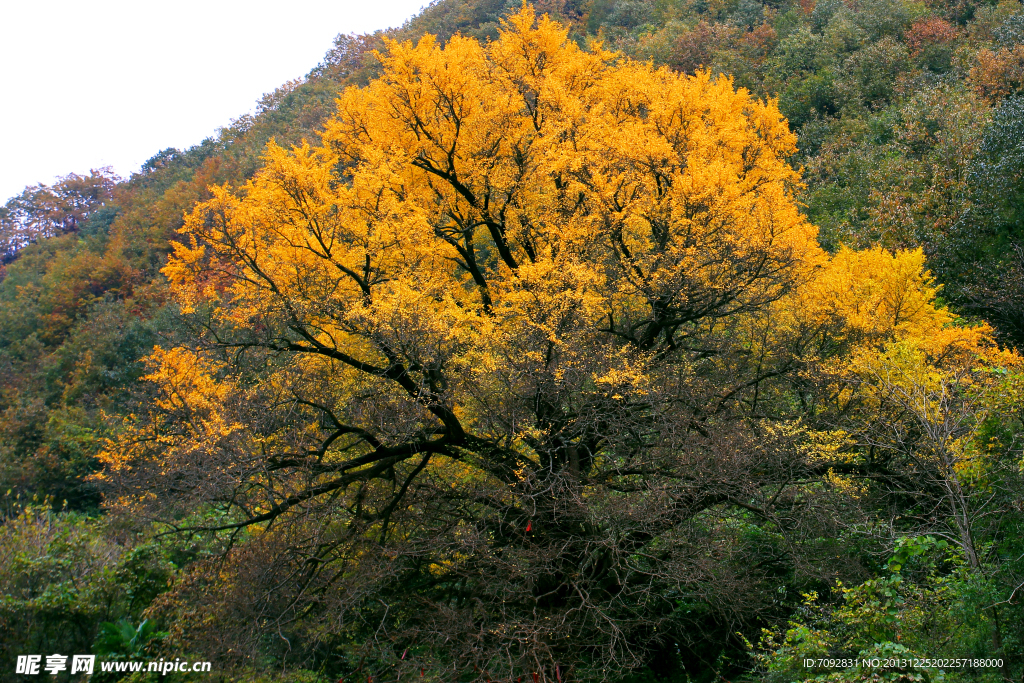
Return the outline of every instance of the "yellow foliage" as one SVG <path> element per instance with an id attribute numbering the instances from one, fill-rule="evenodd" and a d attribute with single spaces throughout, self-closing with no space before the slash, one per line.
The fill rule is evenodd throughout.
<path id="1" fill-rule="evenodd" d="M 188 216 L 165 272 L 184 311 L 206 321 L 211 347 L 234 353 L 256 348 L 268 353 L 257 390 L 226 379 L 212 356 L 179 349 L 154 352 L 149 378 L 162 389 L 155 405 L 166 414 L 186 412 L 191 420 L 162 458 L 187 460 L 195 449 L 220 452 L 224 472 L 248 471 L 238 463 L 280 450 L 313 454 L 319 471 L 386 472 L 392 447 L 412 442 L 408 456 L 436 450 L 452 459 L 425 472 L 469 482 L 472 450 L 504 449 L 502 466 L 480 466 L 488 475 L 523 481 L 528 463 L 544 466 L 544 453 L 583 458 L 565 434 L 588 434 L 607 412 L 640 410 L 689 381 L 709 414 L 743 398 L 753 414 L 761 400 L 788 406 L 783 379 L 824 360 L 838 375 L 863 373 L 908 353 L 925 383 L 950 359 L 994 358 L 988 327 L 961 327 L 935 299 L 939 289 L 925 269 L 922 251 L 844 250 L 829 258 L 793 198 L 800 176 L 786 161 L 796 143 L 774 101 L 762 101 L 705 71 L 686 76 L 626 59 L 595 44 L 584 50 L 568 39 L 565 28 L 526 7 L 506 20 L 497 40 L 485 45 L 468 38 L 387 44 L 381 79 L 344 92 L 318 146 L 267 147 L 264 168 L 242 189 L 218 188 Z M 318 450 L 324 425 L 287 423 L 247 432 L 220 407 L 241 401 L 303 406 L 345 434 Z M 814 459 L 838 458 L 847 444 L 842 431 L 806 437 Z M 111 468 L 132 460 L 131 429 L 102 456 Z M 387 463 L 347 468 L 347 459 L 373 452 Z"/>
<path id="2" fill-rule="evenodd" d="M 142 378 L 159 386 L 159 392 L 154 400 L 153 420 L 149 424 L 149 431 L 140 434 L 129 430 L 126 439 L 113 442 L 97 456 L 109 472 L 131 468 L 136 460 L 149 456 L 153 447 L 171 449 L 172 445 L 185 446 L 181 456 L 197 454 L 213 444 L 229 438 L 242 429 L 242 425 L 228 416 L 223 408 L 230 403 L 235 390 L 231 383 L 215 379 L 218 369 L 217 365 L 182 348 L 167 350 L 157 347 L 147 360 L 151 372 Z M 181 442 L 163 428 L 169 426 L 158 415 L 186 416 L 189 440 Z M 135 416 L 129 416 L 129 424 L 135 423 Z"/>
<path id="3" fill-rule="evenodd" d="M 415 45 L 389 43 L 384 76 L 364 89 L 349 89 L 338 100 L 338 116 L 327 125 L 321 148 L 268 149 L 265 170 L 237 196 L 222 188 L 191 214 L 184 229 L 190 243 L 178 245 L 165 272 L 188 311 L 199 301 L 231 303 L 221 314 L 240 324 L 269 314 L 281 300 L 317 302 L 294 313 L 335 343 L 351 343 L 352 328 L 418 327 L 421 335 L 445 337 L 450 343 L 491 336 L 499 328 L 525 324 L 550 337 L 571 317 L 598 326 L 609 313 L 628 320 L 660 296 L 685 307 L 687 296 L 749 300 L 779 297 L 802 262 L 821 259 L 813 228 L 800 216 L 789 194 L 798 176 L 784 161 L 796 142 L 772 102 L 762 103 L 705 72 L 689 78 L 618 58 L 596 46 L 587 53 L 566 39 L 566 29 L 525 9 L 510 18 L 499 40 L 486 46 L 465 38 L 454 37 L 443 50 L 430 36 Z M 778 278 L 739 276 L 736 265 L 762 257 L 781 272 Z"/>

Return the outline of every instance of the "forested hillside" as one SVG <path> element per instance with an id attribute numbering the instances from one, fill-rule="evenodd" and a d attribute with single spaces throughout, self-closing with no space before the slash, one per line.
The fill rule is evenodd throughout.
<path id="1" fill-rule="evenodd" d="M 27 188 L 0 208 L 0 677 L 13 682 L 17 655 L 91 652 L 109 660 L 209 659 L 215 681 L 305 681 L 992 681 L 1024 679 L 1024 173 L 1024 5 L 1017 1 L 770 0 L 437 0 L 404 26 L 371 35 L 340 35 L 323 62 L 193 149 L 160 151 L 129 179 L 102 169 Z M 95 674 L 93 680 L 194 680 L 186 674 Z"/>

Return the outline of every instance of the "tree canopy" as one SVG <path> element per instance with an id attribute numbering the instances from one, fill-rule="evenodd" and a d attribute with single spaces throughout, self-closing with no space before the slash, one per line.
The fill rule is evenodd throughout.
<path id="1" fill-rule="evenodd" d="M 901 392 L 930 391 L 967 376 L 984 387 L 983 367 L 1017 363 L 992 345 L 989 328 L 958 325 L 940 303 L 920 251 L 844 250 L 829 257 L 797 204 L 800 176 L 788 162 L 796 142 L 777 106 L 704 71 L 683 75 L 568 40 L 567 29 L 526 7 L 504 21 L 496 41 L 388 42 L 380 78 L 343 93 L 318 145 L 267 148 L 264 168 L 241 188 L 219 187 L 189 214 L 164 272 L 195 336 L 190 343 L 155 351 L 147 360 L 154 399 L 144 414 L 130 415 L 100 456 L 115 508 L 162 521 L 183 532 L 232 534 L 222 567 L 199 569 L 175 590 L 182 604 L 211 581 L 223 591 L 203 615 L 178 615 L 177 636 L 245 655 L 278 631 L 275 649 L 293 648 L 283 629 L 303 642 L 302 659 L 342 650 L 376 668 L 429 669 L 444 677 L 470 669 L 498 677 L 542 670 L 548 678 L 599 680 L 656 661 L 706 660 L 740 644 L 732 634 L 776 612 L 767 584 L 782 568 L 773 549 L 787 543 L 798 565 L 836 550 L 822 539 L 831 523 L 807 504 L 839 505 L 846 477 L 875 476 L 903 489 L 914 457 L 873 460 L 855 444 Z"/>

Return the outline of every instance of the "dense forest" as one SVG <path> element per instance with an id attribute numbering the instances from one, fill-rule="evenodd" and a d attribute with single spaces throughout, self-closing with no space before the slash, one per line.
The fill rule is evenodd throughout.
<path id="1" fill-rule="evenodd" d="M 1024 259 L 1024 4 L 1009 0 L 436 0 L 403 26 L 370 35 L 340 35 L 321 63 L 194 148 L 162 150 L 128 179 L 103 168 L 28 187 L 0 210 L 0 681 L 18 681 L 17 656 L 94 653 L 104 660 L 208 660 L 212 674 L 94 673 L 90 681 L 325 681 L 692 681 L 1024 681 Z"/>

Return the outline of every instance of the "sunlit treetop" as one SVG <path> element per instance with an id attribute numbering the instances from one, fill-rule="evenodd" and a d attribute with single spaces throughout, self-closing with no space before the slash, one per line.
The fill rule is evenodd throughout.
<path id="1" fill-rule="evenodd" d="M 813 228 L 800 216 L 790 195 L 798 175 L 785 161 L 796 142 L 773 104 L 761 102 L 704 72 L 692 79 L 617 58 L 596 45 L 588 52 L 567 41 L 564 28 L 525 9 L 511 18 L 500 39 L 487 46 L 456 37 L 443 49 L 428 36 L 416 44 L 390 44 L 383 77 L 364 89 L 350 89 L 338 100 L 338 116 L 326 126 L 323 147 L 288 151 L 270 147 L 267 168 L 239 197 L 223 191 L 188 222 L 198 250 L 183 246 L 166 271 L 187 300 L 209 299 L 214 284 L 194 278 L 196 266 L 206 271 L 211 248 L 250 272 L 230 293 L 235 316 L 250 315 L 242 298 L 261 311 L 269 300 L 247 288 L 269 277 L 282 295 L 345 303 L 344 309 L 365 314 L 381 302 L 376 290 L 407 286 L 420 293 L 451 300 L 434 314 L 463 316 L 492 312 L 465 324 L 490 324 L 506 316 L 520 317 L 524 287 L 542 287 L 551 293 L 568 288 L 590 302 L 580 312 L 648 349 L 671 341 L 670 329 L 686 322 L 730 313 L 778 298 L 809 267 L 822 260 Z M 243 241 L 220 245 L 235 230 Z"/>

